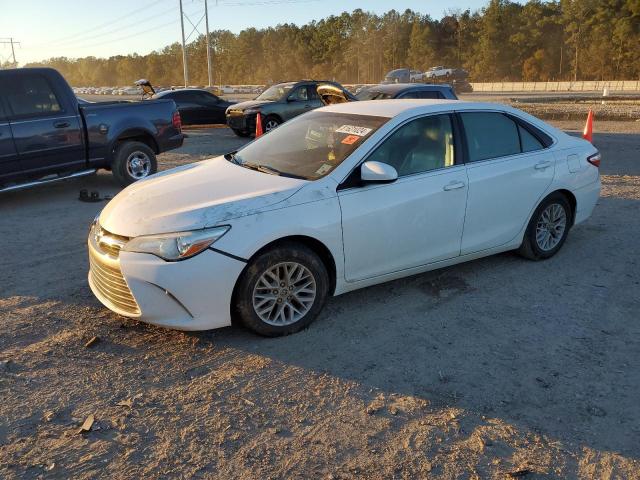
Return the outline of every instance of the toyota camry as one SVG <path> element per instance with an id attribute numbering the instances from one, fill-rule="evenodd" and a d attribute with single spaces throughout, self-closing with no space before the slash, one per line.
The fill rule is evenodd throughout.
<path id="1" fill-rule="evenodd" d="M 114 312 L 156 325 L 185 330 L 201 330 L 227 326 L 234 317 L 259 334 L 273 336 L 297 332 L 315 319 L 328 297 L 383 282 L 514 249 L 529 260 L 549 259 L 561 249 L 571 228 L 589 217 L 600 194 L 599 153 L 590 142 L 569 135 L 517 109 L 493 104 L 430 100 L 390 100 L 346 103 L 325 107 L 299 116 L 232 153 L 159 173 L 123 189 L 104 209 L 92 225 L 88 241 L 90 265 L 89 284 L 96 297 Z"/>

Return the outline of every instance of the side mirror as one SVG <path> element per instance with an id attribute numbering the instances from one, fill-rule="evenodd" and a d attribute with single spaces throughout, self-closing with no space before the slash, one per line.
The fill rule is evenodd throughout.
<path id="1" fill-rule="evenodd" d="M 381 162 L 373 161 L 366 161 L 361 166 L 361 180 L 365 183 L 390 183 L 398 179 L 398 174 L 396 170 L 393 166 Z"/>

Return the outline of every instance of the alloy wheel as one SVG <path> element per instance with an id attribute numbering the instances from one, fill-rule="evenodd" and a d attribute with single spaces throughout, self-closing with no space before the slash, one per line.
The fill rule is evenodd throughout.
<path id="1" fill-rule="evenodd" d="M 317 291 L 316 279 L 310 270 L 302 264 L 295 262 L 283 262 L 270 267 L 260 276 L 254 288 L 252 300 L 254 311 L 263 322 L 275 326 L 284 326 L 294 324 L 303 318 L 313 306 Z"/>
<path id="2" fill-rule="evenodd" d="M 151 160 L 147 154 L 143 152 L 139 151 L 135 151 L 128 156 L 126 161 L 126 165 L 127 173 L 133 178 L 137 180 L 147 177 L 151 171 Z"/>
<path id="3" fill-rule="evenodd" d="M 546 252 L 554 249 L 560 242 L 565 232 L 567 224 L 567 215 L 564 207 L 557 203 L 552 203 L 545 208 L 538 219 L 536 226 L 536 241 L 538 248 Z"/>
<path id="4" fill-rule="evenodd" d="M 267 132 L 274 129 L 278 127 L 279 123 L 275 120 L 272 120 L 272 119 L 265 122 L 265 131 Z"/>

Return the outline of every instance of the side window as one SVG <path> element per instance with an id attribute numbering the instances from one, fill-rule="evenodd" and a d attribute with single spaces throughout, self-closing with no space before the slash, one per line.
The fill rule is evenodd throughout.
<path id="1" fill-rule="evenodd" d="M 402 94 L 398 97 L 396 98 L 403 99 L 415 99 L 419 98 L 418 93 L 419 92 L 414 91 L 410 91 Z"/>
<path id="2" fill-rule="evenodd" d="M 317 92 L 317 85 L 308 85 L 307 87 L 307 91 L 308 99 L 313 100 L 319 100 L 320 98 Z"/>
<path id="3" fill-rule="evenodd" d="M 471 162 L 520 153 L 520 141 L 517 126 L 515 122 L 503 114 L 494 112 L 470 112 L 460 114 L 465 131 L 469 152 L 469 158 Z"/>
<path id="4" fill-rule="evenodd" d="M 177 103 L 181 102 L 185 102 L 187 101 L 187 97 L 186 92 L 176 92 L 169 95 L 165 98 L 168 98 L 173 100 Z"/>
<path id="5" fill-rule="evenodd" d="M 436 91 L 430 91 L 425 90 L 417 92 L 418 94 L 417 98 L 424 99 L 442 99 L 443 97 L 440 92 Z"/>
<path id="6" fill-rule="evenodd" d="M 544 145 L 533 135 L 526 129 L 520 125 L 518 125 L 522 149 L 523 152 L 527 152 L 539 150 L 543 149 Z"/>
<path id="7" fill-rule="evenodd" d="M 198 98 L 199 102 L 202 102 L 206 104 L 214 104 L 218 103 L 218 97 L 212 94 L 205 92 L 198 92 Z"/>
<path id="8" fill-rule="evenodd" d="M 425 172 L 454 165 L 454 144 L 452 123 L 449 115 L 433 115 L 416 119 L 402 126 L 383 142 L 367 159 L 389 164 L 395 167 L 399 176 L 403 176 Z"/>
<path id="9" fill-rule="evenodd" d="M 21 117 L 45 114 L 52 114 L 61 112 L 61 106 L 54 92 L 49 83 L 44 76 L 32 74 L 28 74 L 21 77 L 18 81 L 12 82 L 7 82 L 3 87 L 5 98 L 12 114 L 17 117 Z"/>
<path id="10" fill-rule="evenodd" d="M 296 101 L 308 101 L 307 88 L 306 86 L 302 86 L 297 88 L 296 88 L 292 94 L 288 97 Z"/>

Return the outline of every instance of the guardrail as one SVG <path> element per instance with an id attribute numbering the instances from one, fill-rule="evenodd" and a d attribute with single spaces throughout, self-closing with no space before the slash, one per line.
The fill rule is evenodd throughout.
<path id="1" fill-rule="evenodd" d="M 606 88 L 610 93 L 617 92 L 640 92 L 640 80 L 620 80 L 616 81 L 574 81 L 530 82 L 505 82 L 471 83 L 474 92 L 601 92 Z"/>

